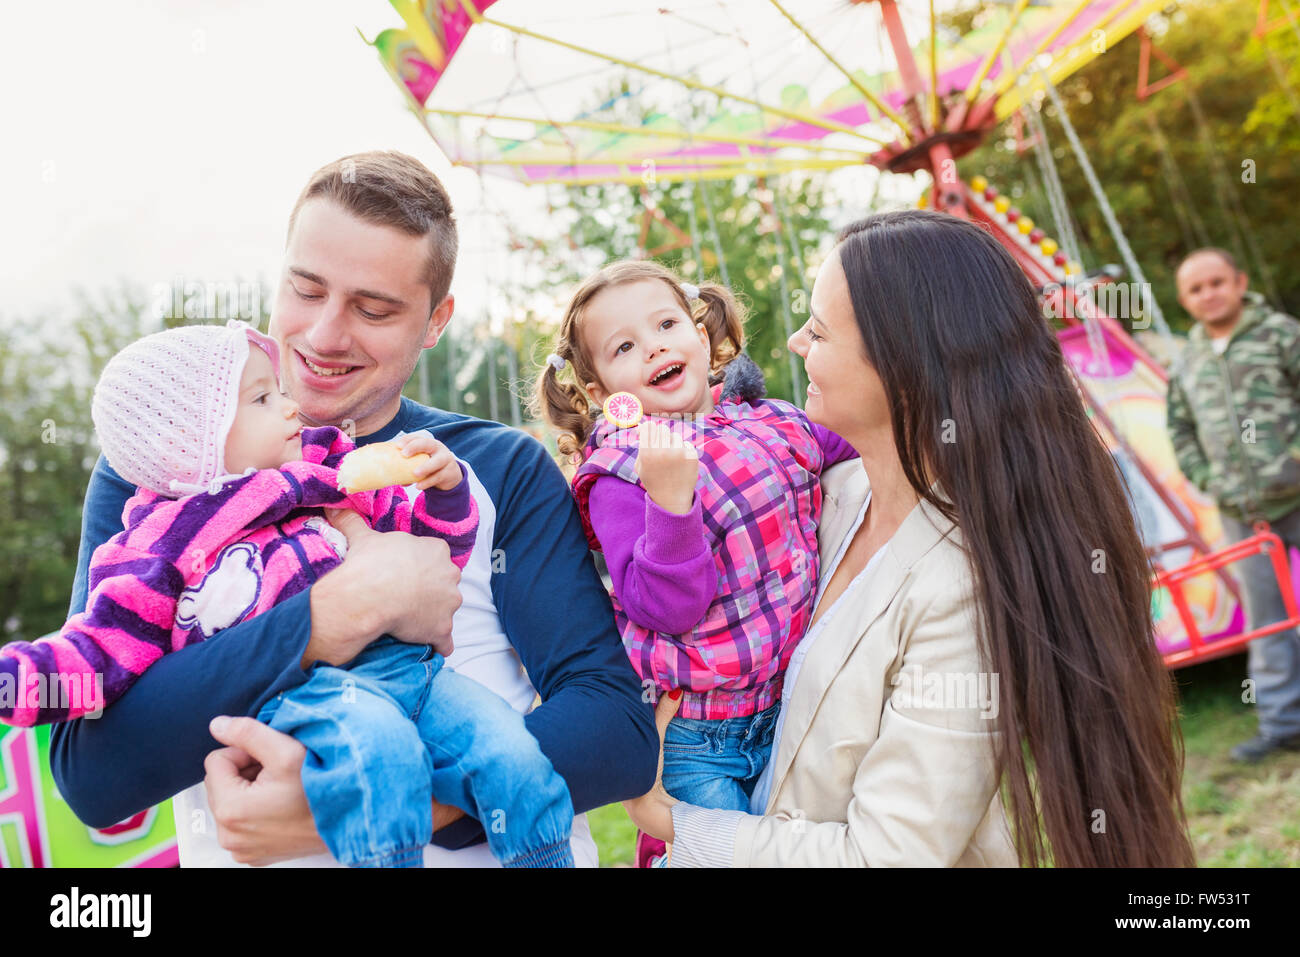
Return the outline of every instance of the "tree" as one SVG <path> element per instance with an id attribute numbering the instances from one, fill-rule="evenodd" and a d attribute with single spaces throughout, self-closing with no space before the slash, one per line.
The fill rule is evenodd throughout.
<path id="1" fill-rule="evenodd" d="M 1177 307 L 1173 273 L 1183 256 L 1198 245 L 1217 245 L 1236 252 L 1254 287 L 1294 314 L 1300 307 L 1300 274 L 1290 268 L 1300 250 L 1292 205 L 1300 190 L 1300 97 L 1300 46 L 1293 31 L 1281 28 L 1262 41 L 1251 37 L 1259 7 L 1256 1 L 1185 2 L 1164 22 L 1151 24 L 1152 40 L 1190 75 L 1141 102 L 1136 97 L 1141 38 L 1131 35 L 1060 84 L 1061 98 L 1132 247 L 1173 327 L 1184 328 L 1191 322 Z M 1010 136 L 991 138 L 960 162 L 966 177 L 982 174 L 1052 235 L 1055 230 L 1033 155 L 1017 153 Z M 1087 268 L 1122 260 L 1050 103 L 1044 113 L 1051 148 L 1079 234 Z M 1165 68 L 1152 56 L 1150 82 L 1165 76 Z"/>
<path id="2" fill-rule="evenodd" d="M 0 609 L 4 609 L 0 642 L 18 638 L 30 640 L 59 627 L 65 619 L 80 537 L 81 503 L 99 449 L 91 436 L 90 401 L 93 385 L 107 357 L 139 334 L 141 311 L 128 292 L 107 295 L 101 305 L 82 300 L 83 313 L 70 323 L 26 322 L 0 326 Z"/>

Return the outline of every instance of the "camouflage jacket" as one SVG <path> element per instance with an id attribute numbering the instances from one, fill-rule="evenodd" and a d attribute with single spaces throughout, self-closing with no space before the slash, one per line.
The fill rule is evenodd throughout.
<path id="1" fill-rule="evenodd" d="M 1167 410 L 1168 427 L 1179 467 L 1192 483 L 1215 499 L 1223 512 L 1242 521 L 1275 520 L 1300 507 L 1300 322 L 1257 301 L 1248 301 L 1222 355 L 1216 354 L 1202 326 L 1193 327 L 1182 355 L 1175 363 L 1169 382 Z"/>

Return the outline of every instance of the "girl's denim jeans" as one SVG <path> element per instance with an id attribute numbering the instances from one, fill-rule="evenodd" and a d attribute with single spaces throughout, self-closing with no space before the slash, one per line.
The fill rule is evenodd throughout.
<path id="1" fill-rule="evenodd" d="M 673 796 L 687 803 L 708 808 L 750 811 L 750 794 L 770 757 L 777 715 L 780 707 L 779 703 L 751 716 L 714 720 L 703 720 L 674 717 L 666 728 L 664 742 L 663 787 Z"/>
<path id="2" fill-rule="evenodd" d="M 443 666 L 445 659 L 430 648 L 385 638 L 375 642 L 344 668 L 315 665 L 307 682 L 272 699 L 257 716 L 260 720 L 300 741 L 308 750 L 302 773 L 304 789 L 318 830 L 333 856 L 348 866 L 422 867 L 422 850 L 433 834 L 431 801 L 457 806 L 481 821 L 491 850 L 506 867 L 573 867 L 570 839 L 573 811 L 568 789 L 525 726 L 521 715 L 493 692 Z"/>

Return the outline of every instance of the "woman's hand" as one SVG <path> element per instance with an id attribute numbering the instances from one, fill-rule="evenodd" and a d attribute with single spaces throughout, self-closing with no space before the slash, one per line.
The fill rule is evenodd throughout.
<path id="1" fill-rule="evenodd" d="M 656 723 L 660 744 L 659 757 L 654 786 L 649 792 L 641 797 L 623 802 L 626 811 L 636 826 L 649 835 L 671 844 L 675 837 L 671 813 L 672 807 L 679 802 L 664 790 L 662 782 L 663 760 L 663 743 L 666 727 L 679 709 L 681 700 L 680 689 L 661 696 L 656 709 Z"/>

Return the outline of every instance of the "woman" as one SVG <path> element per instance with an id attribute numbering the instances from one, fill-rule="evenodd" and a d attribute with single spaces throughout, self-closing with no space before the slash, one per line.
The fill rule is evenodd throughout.
<path id="1" fill-rule="evenodd" d="M 1171 681 L 1155 652 L 1150 615 L 1150 568 L 1113 461 L 1090 425 L 1056 340 L 1041 317 L 1035 292 L 1010 255 L 986 231 L 949 215 L 910 210 L 871 217 L 848 227 L 815 281 L 809 321 L 789 341 L 807 366 L 809 418 L 844 436 L 863 457 L 828 470 L 820 539 L 821 579 L 814 619 L 788 670 L 773 759 L 754 796 L 765 816 L 690 807 L 659 788 L 626 805 L 638 827 L 673 844 L 672 865 L 939 865 L 1174 866 L 1194 864 L 1180 797 L 1182 750 Z M 676 704 L 665 699 L 658 710 L 661 733 Z"/>

